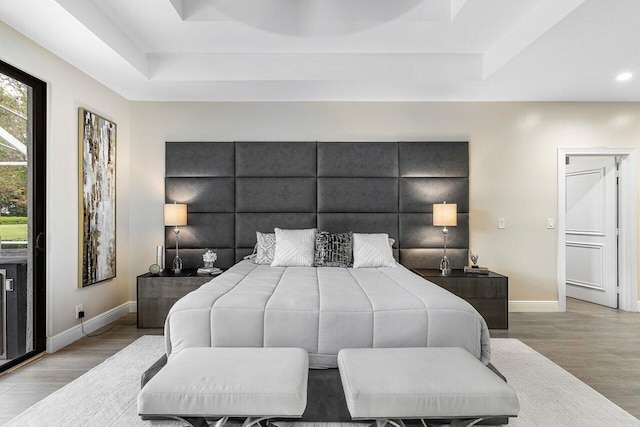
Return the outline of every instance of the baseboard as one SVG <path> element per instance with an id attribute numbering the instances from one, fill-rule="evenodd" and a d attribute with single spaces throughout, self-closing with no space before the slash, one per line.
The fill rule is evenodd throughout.
<path id="1" fill-rule="evenodd" d="M 89 333 L 93 332 L 103 327 L 127 314 L 137 310 L 137 305 L 136 301 L 129 301 L 116 307 L 84 321 L 84 332 Z M 46 348 L 48 353 L 53 353 L 84 337 L 82 330 L 82 326 L 79 324 L 47 339 Z"/>
<path id="2" fill-rule="evenodd" d="M 559 306 L 558 301 L 509 301 L 508 306 L 508 312 L 559 312 Z"/>
<path id="3" fill-rule="evenodd" d="M 558 312 L 558 301 L 509 301 L 508 306 L 508 312 Z M 640 301 L 638 301 L 637 307 L 637 311 L 640 312 Z"/>

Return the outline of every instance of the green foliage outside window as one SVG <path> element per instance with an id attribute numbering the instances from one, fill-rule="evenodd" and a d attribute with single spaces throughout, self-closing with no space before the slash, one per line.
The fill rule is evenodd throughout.
<path id="1" fill-rule="evenodd" d="M 15 225 L 28 224 L 28 218 L 26 217 L 14 217 L 0 216 L 0 225 Z"/>
<path id="2" fill-rule="evenodd" d="M 0 126 L 23 144 L 27 145 L 28 127 L 28 91 L 26 86 L 19 82 L 0 73 Z M 27 217 L 27 166 L 0 166 L 0 216 Z M 0 162 L 26 162 L 26 156 L 12 148 L 8 142 L 0 138 Z"/>

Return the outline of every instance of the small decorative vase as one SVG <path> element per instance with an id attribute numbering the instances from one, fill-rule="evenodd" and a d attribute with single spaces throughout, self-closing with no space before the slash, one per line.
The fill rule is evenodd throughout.
<path id="1" fill-rule="evenodd" d="M 217 253 L 210 249 L 206 249 L 204 253 L 203 252 L 203 257 L 204 267 L 207 268 L 213 268 L 214 264 L 214 263 L 217 259 Z"/>

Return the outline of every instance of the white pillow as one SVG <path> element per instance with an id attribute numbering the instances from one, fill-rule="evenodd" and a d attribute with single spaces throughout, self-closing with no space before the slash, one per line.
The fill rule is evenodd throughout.
<path id="1" fill-rule="evenodd" d="M 373 267 L 397 267 L 390 244 L 388 234 L 384 233 L 369 234 L 355 233 L 353 235 L 354 268 Z"/>
<path id="2" fill-rule="evenodd" d="M 271 266 L 289 267 L 302 266 L 313 266 L 315 250 L 315 237 L 316 229 L 290 230 L 275 228 L 276 245 L 274 258 Z"/>

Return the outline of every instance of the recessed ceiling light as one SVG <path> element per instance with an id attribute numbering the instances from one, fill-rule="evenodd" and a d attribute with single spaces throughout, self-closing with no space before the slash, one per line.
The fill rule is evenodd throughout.
<path id="1" fill-rule="evenodd" d="M 621 82 L 624 81 L 630 80 L 633 76 L 633 74 L 629 72 L 623 72 L 616 77 L 616 80 Z"/>

